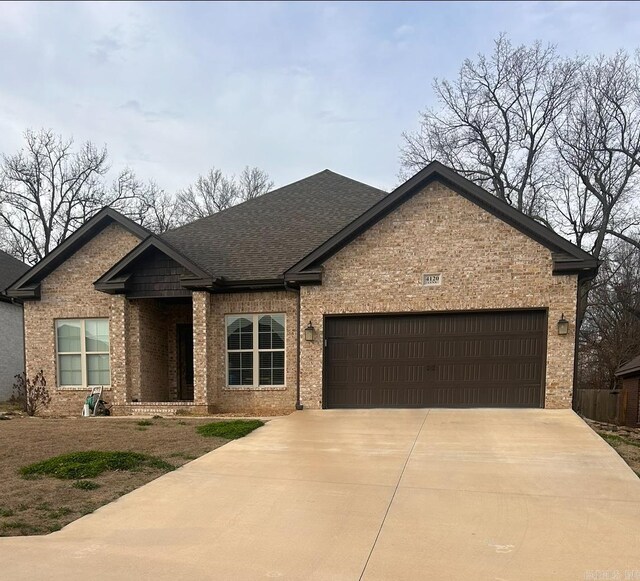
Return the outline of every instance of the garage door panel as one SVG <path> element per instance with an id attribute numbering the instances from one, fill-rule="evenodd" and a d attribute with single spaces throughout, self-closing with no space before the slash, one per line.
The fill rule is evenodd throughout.
<path id="1" fill-rule="evenodd" d="M 325 323 L 325 378 L 324 407 L 457 407 L 480 406 L 539 407 L 543 388 L 545 315 L 543 311 L 519 312 L 473 313 L 397 316 L 372 316 L 328 318 Z"/>

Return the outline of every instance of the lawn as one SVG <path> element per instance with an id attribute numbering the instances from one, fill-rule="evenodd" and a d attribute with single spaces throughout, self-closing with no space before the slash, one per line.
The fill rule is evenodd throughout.
<path id="1" fill-rule="evenodd" d="M 590 420 L 586 420 L 589 425 L 606 441 L 611 445 L 640 478 L 640 428 L 630 428 L 622 427 Z"/>
<path id="2" fill-rule="evenodd" d="M 15 417 L 0 422 L 0 524 L 0 536 L 49 533 L 183 464 L 227 443 L 231 439 L 244 435 L 241 424 L 233 422 L 224 430 L 217 426 L 205 428 L 205 436 L 196 430 L 216 422 L 209 419 L 169 418 L 160 419 L 84 418 L 54 419 Z"/>

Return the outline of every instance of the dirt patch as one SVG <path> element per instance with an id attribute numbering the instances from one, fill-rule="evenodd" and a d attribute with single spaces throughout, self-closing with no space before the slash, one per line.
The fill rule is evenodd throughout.
<path id="1" fill-rule="evenodd" d="M 585 419 L 588 424 L 611 445 L 640 478 L 640 428 L 633 428 L 623 427 L 591 420 Z"/>
<path id="2" fill-rule="evenodd" d="M 92 450 L 137 452 L 157 457 L 177 467 L 228 442 L 221 438 L 205 438 L 196 432 L 196 426 L 210 423 L 211 419 L 170 418 L 150 420 L 152 425 L 138 425 L 141 419 L 96 418 L 43 419 L 13 416 L 10 420 L 0 421 L 0 483 L 0 536 L 8 536 L 49 533 L 152 480 L 163 474 L 164 470 L 149 468 L 138 471 L 106 472 L 90 480 L 99 486 L 93 489 L 76 488 L 73 480 L 63 480 L 47 477 L 26 480 L 17 473 L 20 467 L 66 453 Z"/>

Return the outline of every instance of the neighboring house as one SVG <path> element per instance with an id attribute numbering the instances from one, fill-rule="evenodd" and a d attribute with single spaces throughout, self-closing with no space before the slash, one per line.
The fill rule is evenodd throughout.
<path id="1" fill-rule="evenodd" d="M 622 388 L 621 392 L 618 396 L 618 424 L 630 427 L 635 427 L 640 426 L 640 354 L 617 369 L 615 375 L 620 380 Z"/>
<path id="2" fill-rule="evenodd" d="M 576 303 L 580 281 L 597 273 L 596 259 L 441 164 L 434 162 L 389 194 L 326 170 L 227 210 L 156 237 L 109 208 L 100 212 L 12 286 L 8 294 L 25 300 L 27 369 L 31 372 L 43 368 L 53 390 L 51 412 L 79 413 L 89 385 L 105 385 L 105 398 L 118 414 L 196 412 L 278 413 L 303 408 L 448 406 L 453 407 L 571 407 L 574 375 Z"/>
<path id="3" fill-rule="evenodd" d="M 25 368 L 24 363 L 23 309 L 21 303 L 11 298 L 5 294 L 5 289 L 28 270 L 28 266 L 4 252 L 0 250 L 0 402 L 8 400 L 13 395 L 13 386 L 16 375 L 23 372 Z"/>

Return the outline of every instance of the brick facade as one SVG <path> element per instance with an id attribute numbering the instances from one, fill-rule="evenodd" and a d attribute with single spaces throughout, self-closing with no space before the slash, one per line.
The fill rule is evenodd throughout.
<path id="1" fill-rule="evenodd" d="M 571 407 L 577 276 L 553 276 L 551 251 L 439 183 L 433 183 L 326 261 L 322 285 L 301 287 L 300 298 L 295 291 L 227 293 L 193 292 L 191 301 L 180 302 L 157 299 L 131 299 L 96 291 L 92 283 L 139 243 L 139 239 L 115 223 L 104 229 L 42 281 L 40 300 L 28 301 L 25 306 L 26 360 L 29 374 L 43 368 L 52 391 L 51 414 L 78 414 L 88 390 L 59 389 L 56 385 L 55 318 L 110 318 L 111 367 L 111 388 L 105 397 L 119 414 L 137 414 L 155 410 L 173 413 L 229 412 L 262 415 L 291 412 L 296 404 L 298 339 L 301 343 L 301 401 L 307 409 L 322 406 L 322 350 L 323 316 L 328 314 L 449 311 L 524 308 L 548 309 L 545 407 Z M 284 313 L 286 317 L 285 384 L 282 388 L 243 388 L 227 386 L 225 314 Z M 194 402 L 178 402 L 176 325 L 192 322 L 194 346 Z M 310 343 L 297 336 L 298 298 L 304 327 L 311 320 L 317 332 L 317 339 Z M 422 273 L 442 273 L 442 286 L 423 287 Z M 557 335 L 556 324 L 562 313 L 571 322 L 568 336 Z"/>
<path id="2" fill-rule="evenodd" d="M 322 285 L 303 287 L 301 293 L 301 319 L 306 322 L 311 320 L 319 336 L 313 343 L 301 342 L 301 400 L 306 408 L 319 408 L 322 404 L 322 338 L 323 316 L 329 314 L 444 311 L 543 307 L 548 309 L 548 321 L 545 406 L 551 408 L 570 408 L 572 396 L 577 276 L 553 276 L 551 251 L 530 238 L 438 182 L 430 185 L 325 262 Z M 442 273 L 442 286 L 423 287 L 422 280 L 423 273 Z M 556 324 L 562 313 L 570 322 L 570 334 L 558 337 Z"/>
<path id="3" fill-rule="evenodd" d="M 55 347 L 55 320 L 63 318 L 111 318 L 112 304 L 118 305 L 113 299 L 119 299 L 95 290 L 92 283 L 139 243 L 139 239 L 117 224 L 110 224 L 41 281 L 41 299 L 24 303 L 25 331 L 25 353 L 27 374 L 32 375 L 42 368 L 48 384 L 52 398 L 48 414 L 79 414 L 87 394 L 87 389 L 58 389 L 57 384 L 57 369 Z M 110 338 L 112 354 L 115 346 L 122 344 L 122 326 L 110 322 Z M 109 391 L 105 399 L 112 401 L 112 395 Z M 114 363 L 113 359 L 111 365 L 113 375 Z"/>
<path id="4" fill-rule="evenodd" d="M 220 412 L 233 412 L 268 415 L 278 413 L 287 413 L 295 409 L 297 380 L 297 345 L 296 340 L 297 318 L 297 293 L 285 291 L 269 292 L 218 294 L 210 295 L 209 332 L 208 400 L 212 410 Z M 226 368 L 226 341 L 225 314 L 258 314 L 260 313 L 285 313 L 285 386 L 276 388 L 249 388 L 227 387 Z"/>

